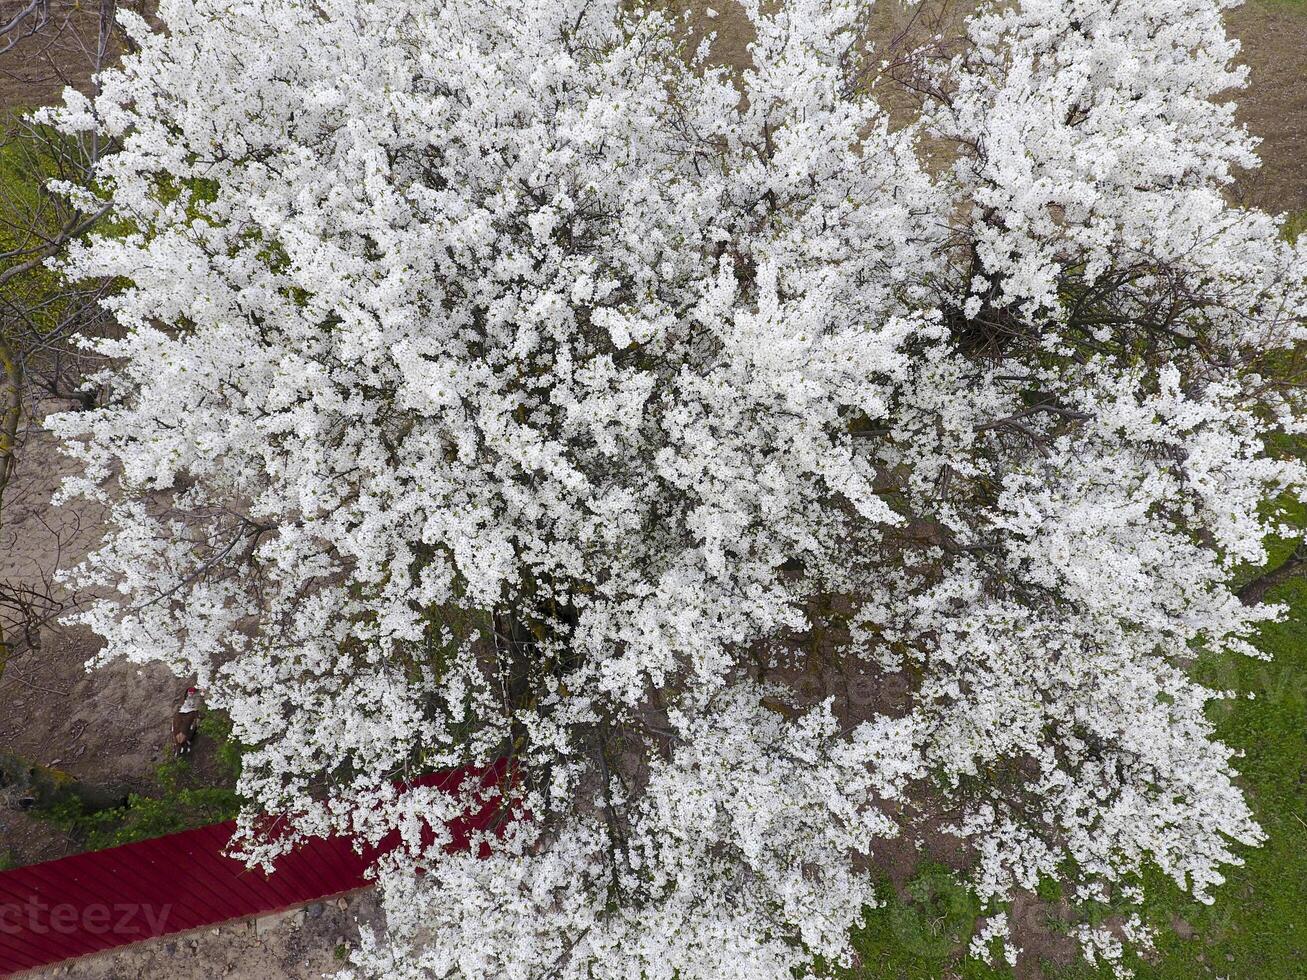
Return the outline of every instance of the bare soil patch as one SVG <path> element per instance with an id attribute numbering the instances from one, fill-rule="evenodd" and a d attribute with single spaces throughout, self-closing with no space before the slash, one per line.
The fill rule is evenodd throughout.
<path id="1" fill-rule="evenodd" d="M 18 14 L 28 8 L 30 0 L 0 0 L 0 26 L 15 23 L 14 29 L 0 41 L 0 108 L 34 107 L 58 102 L 65 87 L 70 86 L 84 91 L 88 89 L 101 26 L 100 5 L 93 0 L 47 0 L 44 11 L 36 11 L 17 21 Z M 110 64 L 122 52 L 122 45 L 115 40 L 109 44 Z M 140 10 L 142 5 L 135 2 L 118 2 L 118 8 Z"/>
<path id="2" fill-rule="evenodd" d="M 1241 176 L 1235 191 L 1240 202 L 1275 213 L 1299 211 L 1307 207 L 1307 7 L 1256 0 L 1232 11 L 1227 18 L 1230 32 L 1242 41 L 1241 60 L 1250 70 L 1249 88 L 1238 96 L 1239 108 L 1238 117 L 1261 142 L 1259 152 L 1263 162 L 1261 170 Z"/>
<path id="3" fill-rule="evenodd" d="M 0 675 L 0 748 L 33 763 L 59 770 L 84 783 L 140 791 L 151 788 L 155 765 L 166 758 L 171 720 L 180 683 L 162 664 L 143 667 L 119 663 L 89 673 L 85 664 L 99 651 L 101 641 L 86 629 L 53 624 L 40 632 L 40 646 L 15 654 Z M 103 516 L 98 507 L 81 501 L 56 509 L 50 500 L 64 477 L 75 470 L 75 463 L 59 453 L 54 437 L 42 427 L 32 426 L 22 446 L 15 481 L 6 494 L 0 533 L 0 581 L 23 583 L 37 589 L 51 588 L 53 570 L 75 564 L 97 544 L 103 532 Z M 48 822 L 11 809 L 0 809 L 0 848 L 16 864 L 48 859 L 72 852 L 78 846 Z M 71 598 L 54 584 L 55 597 L 65 601 Z"/>
<path id="4" fill-rule="evenodd" d="M 29 973 L 25 977 L 71 977 L 80 980 L 138 980 L 157 977 L 172 980 L 275 980 L 308 980 L 334 974 L 347 965 L 345 957 L 358 940 L 360 929 L 374 929 L 382 918 L 375 893 L 367 890 L 313 904 L 283 917 L 272 916 L 229 923 L 217 929 L 208 929 L 143 943 L 112 952 Z"/>

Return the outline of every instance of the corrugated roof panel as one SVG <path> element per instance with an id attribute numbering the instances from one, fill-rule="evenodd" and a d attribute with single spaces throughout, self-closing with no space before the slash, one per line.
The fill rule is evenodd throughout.
<path id="1" fill-rule="evenodd" d="M 374 856 L 396 845 L 399 835 L 391 834 L 380 847 L 358 855 L 350 838 L 312 839 L 279 860 L 271 877 L 223 854 L 236 826 L 230 821 L 153 839 L 0 872 L 0 977 L 150 938 L 288 908 L 366 885 L 364 872 Z M 413 783 L 456 793 L 469 776 L 490 787 L 505 776 L 506 764 L 503 760 L 488 768 L 470 767 L 424 776 Z M 451 823 L 456 845 L 467 848 L 469 831 L 485 829 L 498 815 L 498 806 L 490 804 Z"/>

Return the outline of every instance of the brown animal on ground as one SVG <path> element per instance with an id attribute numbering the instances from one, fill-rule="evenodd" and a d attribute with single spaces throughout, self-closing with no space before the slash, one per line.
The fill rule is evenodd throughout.
<path id="1" fill-rule="evenodd" d="M 189 754 L 198 731 L 199 717 L 199 694 L 196 688 L 191 687 L 186 690 L 181 703 L 172 718 L 172 727 L 173 749 L 175 755 Z"/>

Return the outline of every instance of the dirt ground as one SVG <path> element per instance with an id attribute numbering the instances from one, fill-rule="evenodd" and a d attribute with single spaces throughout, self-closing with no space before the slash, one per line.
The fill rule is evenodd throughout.
<path id="1" fill-rule="evenodd" d="M 0 55 L 0 108 L 33 107 L 57 102 L 64 88 L 69 85 L 85 90 L 89 81 L 100 24 L 100 4 L 95 0 L 48 0 L 46 17 L 42 19 L 32 16 L 24 19 L 8 36 L 0 37 L 0 49 L 6 48 L 12 39 L 15 43 Z M 29 0 L 0 0 L 0 25 L 9 24 L 16 15 L 28 6 Z M 143 10 L 143 4 L 136 0 L 116 3 L 119 9 Z M 110 59 L 123 49 L 121 45 L 114 40 L 109 47 Z M 39 24 L 39 31 L 31 32 Z"/>
<path id="2" fill-rule="evenodd" d="M 177 694 L 183 685 L 162 666 L 140 668 L 122 663 L 89 673 L 84 665 L 99 649 L 99 640 L 84 628 L 53 626 L 42 631 L 39 648 L 19 651 L 0 674 L 0 748 L 95 785 L 134 790 L 148 789 L 157 763 L 163 760 Z M 0 581 L 21 582 L 36 587 L 52 587 L 58 599 L 71 599 L 56 585 L 47 585 L 53 571 L 81 559 L 98 540 L 102 530 L 100 512 L 86 503 L 54 509 L 50 498 L 74 464 L 58 452 L 51 434 L 34 426 L 22 446 L 15 483 L 6 495 L 0 533 Z M 50 859 L 72 852 L 76 845 L 49 824 L 12 809 L 0 809 L 0 847 L 14 864 Z"/>
<path id="3" fill-rule="evenodd" d="M 148 786 L 167 741 L 169 720 L 181 682 L 161 667 L 142 669 L 121 664 L 88 674 L 83 665 L 97 651 L 97 639 L 82 629 L 47 630 L 39 647 L 14 659 L 0 678 L 0 748 L 66 771 L 77 778 L 136 788 Z M 77 962 L 35 974 L 105 980 L 148 978 L 303 978 L 320 976 L 341 966 L 335 951 L 357 936 L 358 923 L 376 921 L 375 898 L 361 892 L 343 909 L 334 902 L 311 908 L 301 918 L 264 931 L 243 924 L 135 946 L 112 955 Z M 1242 202 L 1277 212 L 1307 209 L 1307 8 L 1255 0 L 1230 14 L 1231 30 L 1244 41 L 1243 58 L 1252 72 L 1251 89 L 1240 96 L 1240 118 L 1262 141 L 1263 170 L 1241 177 L 1234 194 Z M 7 495 L 0 533 L 0 579 L 41 584 L 58 565 L 67 566 L 84 556 L 99 537 L 99 515 L 90 507 L 51 509 L 50 496 L 71 465 L 57 453 L 51 437 L 37 426 L 24 448 L 16 485 Z M 86 42 L 96 34 L 95 5 L 54 0 L 49 29 L 0 56 L 0 109 L 43 104 L 56 99 L 64 84 L 87 85 Z M 19 812 L 0 808 L 0 851 L 23 863 L 59 857 L 77 846 L 52 827 Z M 735 64 L 744 58 L 747 32 L 732 0 L 713 0 L 717 15 L 696 14 L 697 26 L 718 31 L 715 57 Z M 17 0 L 0 0 L 0 25 L 23 4 Z M 705 8 L 701 0 L 670 0 L 675 6 Z"/>
<path id="4" fill-rule="evenodd" d="M 1262 140 L 1259 150 L 1263 163 L 1261 170 L 1241 177 L 1235 192 L 1240 202 L 1276 213 L 1307 210 L 1307 6 L 1269 0 L 1254 0 L 1231 12 L 1228 21 L 1232 33 L 1243 43 L 1241 59 L 1249 68 L 1251 75 L 1249 89 L 1238 97 L 1240 119 L 1254 135 Z"/>
<path id="5" fill-rule="evenodd" d="M 362 891 L 310 905 L 286 916 L 230 923 L 218 929 L 203 930 L 135 945 L 110 955 L 94 956 L 41 971 L 28 972 L 24 977 L 71 977 L 77 980 L 144 980 L 149 977 L 170 980 L 215 980 L 222 977 L 237 980 L 310 980 L 334 973 L 346 965 L 347 951 L 356 944 L 360 929 L 374 929 L 381 919 L 374 892 Z"/>

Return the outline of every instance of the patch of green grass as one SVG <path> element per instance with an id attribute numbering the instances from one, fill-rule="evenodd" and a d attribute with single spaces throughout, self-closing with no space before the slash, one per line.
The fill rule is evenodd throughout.
<path id="1" fill-rule="evenodd" d="M 1293 243 L 1307 228 L 1307 209 L 1287 213 L 1283 233 L 1285 237 Z M 1276 2 L 1290 2 L 1298 5 L 1307 12 L 1307 0 L 1276 0 Z"/>
<path id="2" fill-rule="evenodd" d="M 157 766 L 156 777 L 160 790 L 156 795 L 130 794 L 125 805 L 90 811 L 79 797 L 72 796 L 51 807 L 38 811 L 38 815 L 55 823 L 83 845 L 86 850 L 96 850 L 134 842 L 234 818 L 239 811 L 241 800 L 235 792 L 227 788 L 184 785 L 191 780 L 190 764 L 184 759 L 175 759 Z"/>
<path id="3" fill-rule="evenodd" d="M 1007 975 L 977 961 L 960 959 L 975 930 L 980 904 L 954 874 L 941 866 L 926 866 L 906 885 L 904 897 L 894 897 L 881 908 L 865 911 L 863 923 L 853 930 L 852 939 L 858 962 L 848 969 L 816 964 L 815 975 L 847 980 L 871 980 L 875 978 L 964 978 L 968 980 L 996 980 Z M 894 894 L 887 882 L 881 887 L 882 894 Z"/>
<path id="4" fill-rule="evenodd" d="M 231 819 L 238 814 L 242 800 L 230 787 L 239 776 L 244 747 L 232 737 L 230 720 L 223 712 L 207 711 L 200 720 L 201 737 L 213 744 L 215 757 L 228 775 L 223 786 L 206 785 L 187 757 L 173 758 L 155 767 L 157 790 L 146 794 L 130 794 L 123 805 L 105 808 L 90 806 L 78 795 L 65 795 L 52 805 L 37 809 L 37 815 L 56 823 L 83 845 L 86 850 L 96 850 L 146 839 Z"/>
<path id="5" fill-rule="evenodd" d="M 241 774 L 243 754 L 249 749 L 233 737 L 231 719 L 223 712 L 215 710 L 208 710 L 202 716 L 199 723 L 199 735 L 215 745 L 214 754 L 218 761 L 227 772 L 234 784 Z"/>
<path id="6" fill-rule="evenodd" d="M 1139 968 L 1140 978 L 1248 977 L 1287 978 L 1302 976 L 1307 964 L 1307 790 L 1307 579 L 1294 579 L 1272 592 L 1268 599 L 1289 605 L 1290 612 L 1285 621 L 1265 626 L 1259 645 L 1275 658 L 1270 662 L 1238 661 L 1223 665 L 1221 683 L 1254 697 L 1225 703 L 1219 710 L 1218 733 L 1226 743 L 1245 752 L 1238 765 L 1247 795 L 1268 838 L 1263 847 L 1247 850 L 1244 866 L 1229 870 L 1212 906 L 1194 904 L 1161 880 L 1148 882 L 1157 897 L 1150 910 L 1158 917 L 1174 915 L 1193 929 L 1190 940 L 1171 933 L 1159 941 L 1160 959 Z"/>
<path id="7" fill-rule="evenodd" d="M 58 168 L 45 146 L 36 140 L 25 138 L 15 127 L 12 114 L 2 114 L 0 118 L 0 252 L 17 252 L 17 257 L 0 261 L 0 269 L 25 261 L 42 243 L 43 239 L 57 234 L 64 216 L 53 198 L 43 187 L 45 180 L 57 174 Z M 40 300 L 57 294 L 61 280 L 53 270 L 40 266 L 10 281 L 6 286 L 13 297 L 37 312 L 38 326 L 56 323 L 64 304 L 56 300 L 53 310 L 47 310 Z"/>

